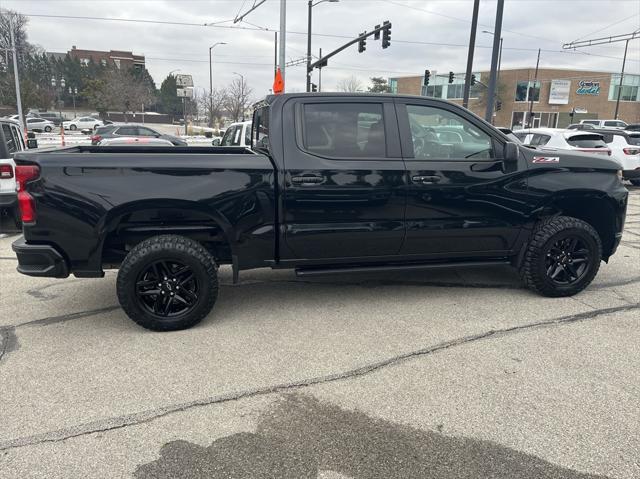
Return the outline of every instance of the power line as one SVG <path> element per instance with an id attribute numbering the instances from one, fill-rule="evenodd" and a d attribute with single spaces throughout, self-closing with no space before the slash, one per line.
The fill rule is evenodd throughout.
<path id="1" fill-rule="evenodd" d="M 604 27 L 584 35 L 578 38 L 574 39 L 571 43 L 576 42 L 592 35 L 603 31 L 611 27 L 625 22 L 638 16 L 640 16 L 640 12 L 630 16 L 627 16 L 620 20 Z"/>

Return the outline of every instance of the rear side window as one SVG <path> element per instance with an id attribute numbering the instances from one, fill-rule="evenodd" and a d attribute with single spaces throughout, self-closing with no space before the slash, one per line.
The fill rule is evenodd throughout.
<path id="1" fill-rule="evenodd" d="M 11 130 L 11 127 L 7 124 L 2 124 L 3 133 L 5 138 L 7 149 L 10 154 L 14 153 L 18 150 L 18 146 L 15 138 Z"/>
<path id="2" fill-rule="evenodd" d="M 580 123 L 585 124 L 599 125 L 599 121 L 597 120 L 584 120 Z"/>
<path id="3" fill-rule="evenodd" d="M 225 132 L 221 141 L 220 145 L 223 146 L 233 146 L 233 142 L 238 126 L 230 126 Z"/>
<path id="4" fill-rule="evenodd" d="M 606 144 L 603 139 L 600 135 L 581 135 L 577 136 L 574 136 L 567 139 L 567 143 L 572 146 L 580 148 L 606 148 Z"/>
<path id="5" fill-rule="evenodd" d="M 305 104 L 303 108 L 303 146 L 308 152 L 322 156 L 333 158 L 382 158 L 386 156 L 386 143 L 382 104 L 374 103 L 320 103 L 316 104 Z"/>
<path id="6" fill-rule="evenodd" d="M 529 144 L 531 145 L 540 146 L 546 145 L 549 141 L 551 137 L 550 135 L 540 134 L 533 134 L 532 138 Z"/>

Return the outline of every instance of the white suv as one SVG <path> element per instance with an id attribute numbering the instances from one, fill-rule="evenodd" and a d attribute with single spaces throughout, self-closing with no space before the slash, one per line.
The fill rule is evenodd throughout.
<path id="1" fill-rule="evenodd" d="M 580 120 L 580 124 L 588 124 L 592 125 L 597 128 L 607 128 L 624 129 L 628 124 L 621 120 L 608 119 L 606 120 L 590 119 Z"/>
<path id="2" fill-rule="evenodd" d="M 631 182 L 635 185 L 640 186 L 640 132 L 613 129 L 603 130 L 589 130 L 602 135 L 603 139 L 612 152 L 612 158 L 622 165 L 623 172 L 623 177 Z"/>
<path id="3" fill-rule="evenodd" d="M 15 229 L 19 224 L 19 220 L 20 216 L 17 210 L 17 200 L 15 170 L 15 163 L 12 156 L 17 152 L 24 151 L 26 148 L 23 131 L 18 122 L 8 119 L 0 119 L 0 233 L 8 229 Z"/>
<path id="4" fill-rule="evenodd" d="M 600 155 L 611 156 L 611 152 L 601 135 L 590 130 L 569 130 L 549 128 L 534 128 L 514 131 L 514 135 L 517 137 L 526 145 L 534 146 L 541 150 L 559 149 L 580 151 Z"/>

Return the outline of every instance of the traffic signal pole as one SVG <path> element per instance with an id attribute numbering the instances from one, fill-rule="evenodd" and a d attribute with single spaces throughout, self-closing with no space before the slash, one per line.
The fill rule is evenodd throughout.
<path id="1" fill-rule="evenodd" d="M 479 3 L 480 0 L 474 0 L 471 29 L 467 62 L 463 95 L 463 101 L 462 106 L 467 109 L 468 105 L 470 93 L 470 82 L 471 78 L 476 36 L 477 25 L 478 21 Z"/>

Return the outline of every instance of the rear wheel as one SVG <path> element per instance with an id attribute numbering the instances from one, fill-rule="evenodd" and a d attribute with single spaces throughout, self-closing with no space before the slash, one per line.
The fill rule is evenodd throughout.
<path id="1" fill-rule="evenodd" d="M 74 124 L 71 124 L 69 127 L 70 130 L 76 130 L 77 128 L 78 127 Z"/>
<path id="2" fill-rule="evenodd" d="M 599 270 L 602 247 L 600 237 L 593 227 L 585 222 L 576 218 L 564 216 L 559 216 L 547 220 L 538 225 L 529 242 L 520 271 L 521 276 L 525 284 L 531 289 L 543 295 L 552 297 L 571 296 L 581 291 L 589 285 Z"/>
<path id="3" fill-rule="evenodd" d="M 46 126 L 44 130 L 46 131 L 44 132 L 51 132 L 52 130 L 53 129 L 49 126 Z"/>
<path id="4" fill-rule="evenodd" d="M 200 243 L 182 236 L 172 235 L 162 235 L 145 240 L 134 247 L 125 259 L 118 274 L 117 285 L 118 298 L 123 309 L 131 319 L 145 328 L 157 331 L 168 331 L 188 328 L 200 322 L 212 309 L 217 298 L 217 268 L 213 258 Z"/>

